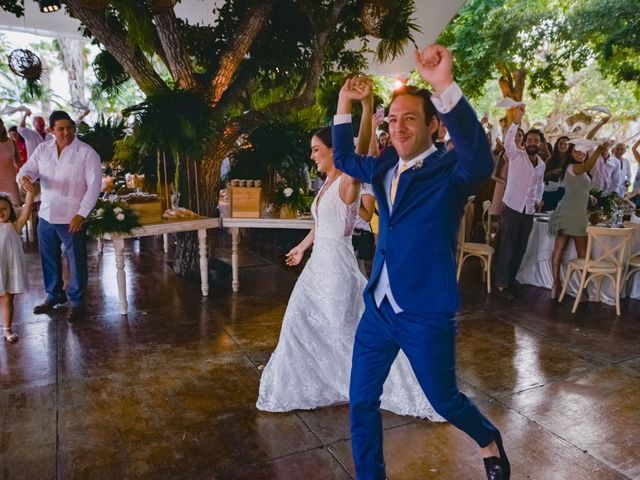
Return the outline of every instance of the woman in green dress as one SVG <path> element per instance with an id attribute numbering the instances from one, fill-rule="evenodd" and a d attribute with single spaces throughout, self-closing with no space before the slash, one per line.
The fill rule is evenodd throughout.
<path id="1" fill-rule="evenodd" d="M 549 221 L 549 233 L 556 236 L 552 257 L 553 285 L 551 289 L 551 298 L 556 299 L 561 291 L 562 285 L 560 275 L 560 268 L 564 254 L 570 239 L 573 239 L 578 258 L 584 258 L 586 254 L 587 242 L 587 209 L 589 202 L 589 192 L 591 185 L 591 180 L 588 173 L 593 167 L 604 148 L 603 146 L 596 146 L 595 142 L 584 139 L 572 140 L 562 168 L 562 178 L 565 184 L 565 193 L 552 214 Z M 593 151 L 589 157 L 589 151 Z"/>

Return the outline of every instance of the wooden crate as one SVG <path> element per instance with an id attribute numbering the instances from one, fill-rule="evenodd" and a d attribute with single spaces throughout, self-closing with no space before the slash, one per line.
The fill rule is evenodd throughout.
<path id="1" fill-rule="evenodd" d="M 138 213 L 139 220 L 142 225 L 148 224 L 159 223 L 162 219 L 162 214 L 163 210 L 160 201 L 154 201 L 156 202 L 134 203 L 128 203 L 129 206 L 133 211 Z"/>
<path id="2" fill-rule="evenodd" d="M 262 187 L 231 187 L 228 189 L 230 202 L 231 217 L 240 218 L 260 218 L 262 199 Z"/>

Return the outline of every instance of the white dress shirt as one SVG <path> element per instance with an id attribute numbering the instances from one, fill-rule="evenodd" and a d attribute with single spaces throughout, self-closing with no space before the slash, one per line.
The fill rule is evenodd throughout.
<path id="1" fill-rule="evenodd" d="M 40 144 L 20 170 L 16 178 L 19 183 L 23 176 L 29 176 L 33 182 L 40 179 L 41 187 L 41 206 L 38 215 L 48 222 L 54 224 L 68 224 L 76 214 L 86 218 L 94 207 L 101 190 L 102 178 L 100 158 L 93 148 L 75 137 L 71 144 L 63 149 L 59 157 L 55 140 L 45 142 Z"/>
<path id="2" fill-rule="evenodd" d="M 504 146 L 509 162 L 509 169 L 506 186 L 503 198 L 503 203 L 513 210 L 530 215 L 535 212 L 536 205 L 541 202 L 544 189 L 544 178 L 545 165 L 539 156 L 535 168 L 525 150 L 520 150 L 515 143 L 515 137 L 519 125 L 512 123 L 505 136 Z"/>
<path id="3" fill-rule="evenodd" d="M 27 151 L 27 159 L 31 156 L 37 147 L 39 145 L 45 141 L 49 141 L 55 138 L 51 134 L 47 133 L 44 138 L 36 131 L 26 127 L 22 127 L 18 126 L 17 129 L 18 133 L 24 138 Z"/>
<path id="4" fill-rule="evenodd" d="M 387 267 L 386 260 L 382 268 L 381 273 L 374 289 L 374 299 L 378 308 L 386 296 L 396 315 L 404 311 L 397 303 L 393 295 Z M 413 167 L 418 161 L 426 159 L 428 156 L 437 151 L 436 146 L 432 145 L 428 149 L 412 159 L 406 160 L 399 158 L 398 162 L 395 167 L 389 170 L 385 175 L 384 184 L 390 215 L 393 209 L 390 199 L 390 193 L 392 180 L 399 170 L 401 165 L 406 165 L 407 170 Z M 440 95 L 432 95 L 431 98 L 433 104 L 440 113 L 448 113 L 459 102 L 463 95 L 459 86 L 454 82 Z M 352 118 L 350 114 L 334 115 L 334 124 L 350 123 Z"/>
<path id="5" fill-rule="evenodd" d="M 606 160 L 603 156 L 599 157 L 592 171 L 592 183 L 593 187 L 607 195 L 614 193 L 624 196 L 624 181 L 622 175 L 622 167 L 620 161 L 611 154 Z"/>
<path id="6" fill-rule="evenodd" d="M 630 161 L 626 158 L 622 157 L 616 157 L 614 154 L 614 158 L 618 159 L 621 165 L 621 188 L 620 195 L 623 196 L 627 193 L 628 188 L 632 183 L 632 177 Z"/>
<path id="7" fill-rule="evenodd" d="M 368 231 L 370 232 L 371 230 L 370 224 L 358 215 L 356 219 L 355 226 L 354 228 L 357 229 Z M 363 182 L 360 187 L 360 198 L 365 195 L 375 196 L 371 185 Z"/>

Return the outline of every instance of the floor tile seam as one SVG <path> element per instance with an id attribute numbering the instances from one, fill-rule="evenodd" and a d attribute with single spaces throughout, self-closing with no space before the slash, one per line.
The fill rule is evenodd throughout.
<path id="1" fill-rule="evenodd" d="M 298 455 L 314 451 L 315 450 L 325 450 L 334 458 L 335 458 L 324 445 L 310 448 L 303 450 L 297 451 L 282 455 L 269 458 L 265 460 L 250 461 L 247 463 L 238 463 L 232 466 L 227 467 L 220 470 L 212 470 L 213 475 L 223 475 L 231 471 L 252 467 L 256 467 L 265 466 L 275 462 L 281 460 Z M 339 462 L 338 463 L 344 470 L 344 466 Z M 348 472 L 345 468 L 345 471 L 348 475 Z"/>
<path id="2" fill-rule="evenodd" d="M 535 385 L 518 390 L 510 393 L 498 394 L 493 395 L 486 392 L 474 385 L 470 384 L 487 396 L 496 400 L 508 399 L 514 397 L 523 393 L 555 385 L 569 379 L 575 379 L 577 380 L 599 372 L 611 366 L 609 365 L 595 365 L 594 368 L 586 370 L 580 373 L 576 373 L 576 372 L 550 377 L 549 381 L 542 384 Z"/>
<path id="3" fill-rule="evenodd" d="M 633 478 L 626 475 L 618 466 L 595 454 L 594 452 L 584 448 L 579 445 L 560 435 L 555 431 L 551 430 L 536 420 L 518 411 L 511 409 L 515 413 L 526 419 L 542 430 L 555 437 L 570 447 L 577 450 L 583 454 L 587 455 L 597 462 L 609 468 L 615 472 L 623 475 L 624 480 L 634 480 Z"/>

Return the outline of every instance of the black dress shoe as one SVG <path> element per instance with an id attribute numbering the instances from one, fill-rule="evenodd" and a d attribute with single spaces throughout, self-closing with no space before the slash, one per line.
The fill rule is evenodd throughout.
<path id="1" fill-rule="evenodd" d="M 44 302 L 40 304 L 35 306 L 33 309 L 33 313 L 36 314 L 40 314 L 49 313 L 53 310 L 56 305 L 63 303 L 64 302 L 59 302 L 47 300 L 44 301 Z"/>
<path id="2" fill-rule="evenodd" d="M 80 320 L 86 316 L 86 311 L 84 307 L 77 307 L 71 306 L 68 313 L 67 318 L 68 323 L 72 323 L 76 322 Z"/>
<path id="3" fill-rule="evenodd" d="M 501 457 L 490 457 L 483 459 L 486 473 L 488 480 L 510 480 L 510 463 L 504 450 L 501 437 L 499 437 L 495 440 Z"/>
<path id="4" fill-rule="evenodd" d="M 501 298 L 508 300 L 513 300 L 514 296 L 510 288 L 508 287 L 504 287 L 506 288 L 496 288 L 495 291 L 496 295 Z"/>

